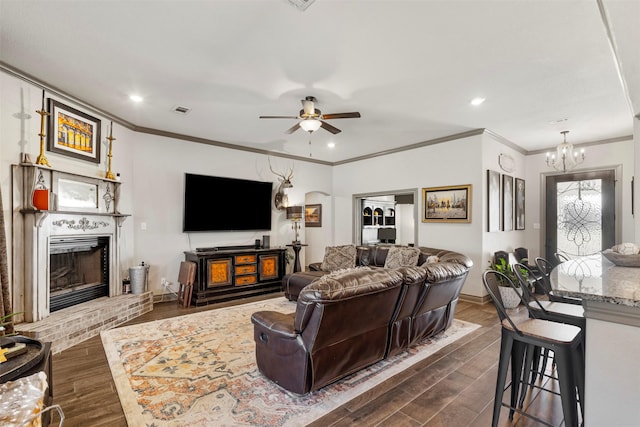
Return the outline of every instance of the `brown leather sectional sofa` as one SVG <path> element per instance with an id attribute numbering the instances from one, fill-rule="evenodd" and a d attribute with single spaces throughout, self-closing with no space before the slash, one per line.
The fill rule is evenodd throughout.
<path id="1" fill-rule="evenodd" d="M 472 263 L 468 257 L 454 252 L 433 249 L 431 253 L 438 255 L 440 262 L 421 266 L 392 269 L 364 267 L 327 274 L 312 281 L 298 292 L 296 311 L 292 315 L 267 310 L 252 314 L 257 364 L 263 374 L 284 388 L 298 394 L 304 394 L 327 385 L 383 359 L 397 354 L 418 342 L 451 326 L 459 294 Z"/>
<path id="2" fill-rule="evenodd" d="M 287 299 L 295 301 L 303 288 L 315 280 L 329 273 L 321 269 L 322 262 L 310 263 L 308 271 L 293 273 L 284 276 L 282 281 L 283 291 Z M 468 269 L 472 267 L 473 264 L 470 258 L 460 253 L 452 251 L 427 247 L 418 247 L 420 254 L 417 265 L 424 265 L 429 257 L 434 256 L 438 257 L 439 262 L 451 262 L 463 265 Z M 367 265 L 374 267 L 384 267 L 388 252 L 392 245 L 381 245 L 377 246 L 357 246 L 356 259 L 356 267 L 365 265 L 363 259 L 368 260 Z"/>

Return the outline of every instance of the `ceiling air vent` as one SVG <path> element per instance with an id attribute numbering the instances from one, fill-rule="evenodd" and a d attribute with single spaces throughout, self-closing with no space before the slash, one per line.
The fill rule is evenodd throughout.
<path id="1" fill-rule="evenodd" d="M 315 0 L 288 0 L 290 4 L 294 6 L 298 9 L 303 11 L 307 9 Z"/>
<path id="2" fill-rule="evenodd" d="M 172 110 L 173 111 L 176 113 L 183 114 L 188 114 L 191 110 L 190 108 L 182 106 L 174 106 Z"/>

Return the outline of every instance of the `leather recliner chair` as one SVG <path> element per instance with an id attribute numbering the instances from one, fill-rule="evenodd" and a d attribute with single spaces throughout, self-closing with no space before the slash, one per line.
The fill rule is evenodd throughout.
<path id="1" fill-rule="evenodd" d="M 357 269 L 323 277 L 306 286 L 298 295 L 296 312 L 290 315 L 269 311 L 256 312 L 251 317 L 254 327 L 254 339 L 256 343 L 256 358 L 259 370 L 266 376 L 284 388 L 295 393 L 304 394 L 322 387 L 385 358 L 390 330 L 390 325 L 397 314 L 397 306 L 404 278 L 402 272 L 385 269 Z"/>
<path id="2" fill-rule="evenodd" d="M 426 270 L 425 290 L 412 316 L 412 324 L 410 333 L 409 346 L 413 345 L 448 328 L 453 322 L 455 310 L 461 290 L 468 274 L 469 269 L 463 265 L 455 262 L 441 262 L 427 265 Z"/>

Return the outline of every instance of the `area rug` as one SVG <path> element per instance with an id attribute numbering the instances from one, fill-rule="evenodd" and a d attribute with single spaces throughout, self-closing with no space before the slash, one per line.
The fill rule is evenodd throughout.
<path id="1" fill-rule="evenodd" d="M 249 317 L 256 311 L 269 310 L 290 313 L 295 311 L 296 304 L 281 297 L 272 299 L 103 331 L 101 335 L 108 361 L 127 421 L 130 426 L 276 426 L 298 426 L 310 423 L 474 330 L 478 325 L 456 320 L 448 330 L 408 350 L 305 396 L 290 393 L 271 382 L 260 373 L 255 362 L 253 327 Z"/>

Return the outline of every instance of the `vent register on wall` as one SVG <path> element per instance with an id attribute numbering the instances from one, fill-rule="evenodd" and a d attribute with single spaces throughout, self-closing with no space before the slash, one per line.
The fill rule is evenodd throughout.
<path id="1" fill-rule="evenodd" d="M 185 179 L 183 231 L 188 232 L 221 231 L 271 230 L 271 215 L 272 183 L 258 181 L 185 173 Z"/>

